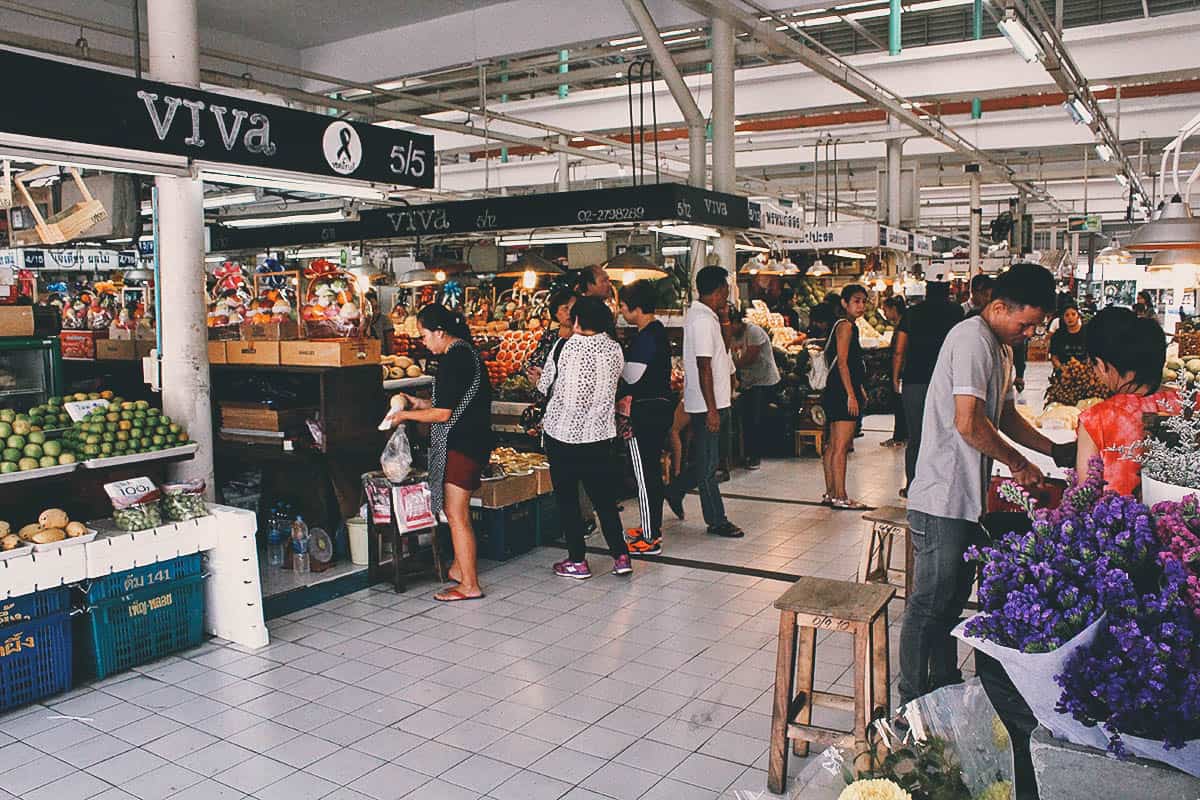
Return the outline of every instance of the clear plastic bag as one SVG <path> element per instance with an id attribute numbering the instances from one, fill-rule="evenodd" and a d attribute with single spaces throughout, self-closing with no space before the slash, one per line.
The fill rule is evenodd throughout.
<path id="1" fill-rule="evenodd" d="M 202 517 L 209 514 L 204 497 L 206 485 L 204 480 L 199 479 L 185 482 L 164 484 L 161 488 L 163 496 L 161 503 L 161 508 L 168 520 L 175 521 L 182 521 Z"/>
<path id="2" fill-rule="evenodd" d="M 913 779 L 931 763 L 948 763 L 962 771 L 958 791 L 949 787 L 958 779 L 943 771 L 942 776 L 955 779 L 942 784 L 942 796 L 963 799 L 1009 800 L 1013 796 L 1014 774 L 1013 751 L 1008 735 L 978 679 L 973 679 L 962 684 L 945 687 L 916 699 L 903 707 L 892 720 L 876 720 L 871 734 L 889 756 L 899 756 L 900 763 L 889 770 L 887 760 L 875 762 L 872 774 L 854 773 L 854 752 L 832 747 L 815 756 L 798 777 L 791 795 L 806 800 L 837 800 L 853 780 L 877 777 L 904 782 Z M 944 747 L 945 758 L 939 751 L 927 759 L 920 754 L 931 746 Z"/>
<path id="3" fill-rule="evenodd" d="M 400 483 L 408 477 L 412 466 L 412 453 L 404 425 L 402 425 L 397 427 L 390 437 L 381 457 L 381 467 L 386 477 L 393 483 Z"/>

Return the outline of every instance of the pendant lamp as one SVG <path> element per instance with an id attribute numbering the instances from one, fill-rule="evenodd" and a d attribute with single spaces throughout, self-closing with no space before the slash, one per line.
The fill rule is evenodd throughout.
<path id="1" fill-rule="evenodd" d="M 1162 208 L 1154 219 L 1139 228 L 1127 244 L 1127 249 L 1133 251 L 1189 250 L 1200 249 L 1200 221 L 1193 217 L 1191 210 L 1183 201 L 1180 195 L 1176 194 Z"/>
<path id="2" fill-rule="evenodd" d="M 1177 270 L 1185 271 L 1189 270 L 1193 273 L 1194 279 L 1200 278 L 1200 251 L 1192 250 L 1164 250 L 1155 254 L 1147 270 L 1153 272 L 1173 272 Z"/>
<path id="3" fill-rule="evenodd" d="M 817 258 L 809 267 L 806 274 L 813 277 L 821 277 L 831 275 L 832 271 L 821 259 L 819 254 Z"/>
<path id="4" fill-rule="evenodd" d="M 431 270 L 423 268 L 407 272 L 397 284 L 397 285 L 404 288 L 414 288 L 432 285 L 439 283 L 435 273 Z"/>
<path id="5" fill-rule="evenodd" d="M 639 280 L 657 280 L 667 277 L 669 273 L 662 267 L 656 264 L 648 258 L 637 253 L 628 248 L 624 253 L 618 255 L 603 265 L 611 280 L 620 280 L 623 285 L 628 285 Z"/>
<path id="6" fill-rule="evenodd" d="M 1111 266 L 1132 265 L 1135 261 L 1135 256 L 1128 250 L 1121 246 L 1120 242 L 1114 238 L 1109 245 L 1099 251 L 1096 258 L 1096 263 L 1105 266 Z"/>

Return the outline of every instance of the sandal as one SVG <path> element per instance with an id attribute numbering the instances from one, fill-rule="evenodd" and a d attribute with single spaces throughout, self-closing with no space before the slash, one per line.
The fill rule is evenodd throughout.
<path id="1" fill-rule="evenodd" d="M 871 507 L 858 501 L 846 499 L 833 499 L 832 504 L 833 508 L 840 510 L 869 510 Z"/>
<path id="2" fill-rule="evenodd" d="M 828 494 L 823 494 L 820 501 L 820 505 L 827 506 L 832 506 L 835 502 L 833 498 Z"/>
<path id="3" fill-rule="evenodd" d="M 457 588 L 453 588 L 434 595 L 433 600 L 440 602 L 459 602 L 463 601 L 483 599 L 485 595 L 482 591 L 479 595 L 471 596 L 466 595 Z"/>

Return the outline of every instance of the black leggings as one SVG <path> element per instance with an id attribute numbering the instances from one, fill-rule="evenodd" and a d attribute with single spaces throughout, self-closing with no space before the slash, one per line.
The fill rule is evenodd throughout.
<path id="1" fill-rule="evenodd" d="M 673 419 L 673 405 L 667 399 L 635 401 L 632 408 L 631 424 L 635 436 L 627 442 L 638 487 L 639 506 L 643 539 L 650 541 L 661 536 L 662 530 L 664 491 L 662 476 L 661 457 Z"/>
<path id="2" fill-rule="evenodd" d="M 614 558 L 628 553 L 617 508 L 618 492 L 622 482 L 618 463 L 615 457 L 613 439 L 583 444 L 566 444 L 544 435 L 545 447 L 550 465 L 551 474 L 570 561 L 577 562 L 585 560 L 584 524 L 579 512 L 579 486 L 581 482 L 597 513 L 602 531 Z"/>

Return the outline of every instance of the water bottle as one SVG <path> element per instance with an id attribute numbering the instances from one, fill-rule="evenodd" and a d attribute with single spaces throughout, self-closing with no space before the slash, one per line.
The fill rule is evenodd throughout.
<path id="1" fill-rule="evenodd" d="M 309 539 L 308 528 L 301 516 L 297 516 L 296 520 L 292 523 L 291 534 L 293 569 L 296 573 L 310 573 Z"/>
<path id="2" fill-rule="evenodd" d="M 281 525 L 277 515 L 273 514 L 269 521 L 267 544 L 267 551 L 268 565 L 274 567 L 282 567 L 284 562 L 285 546 L 288 534 Z"/>

